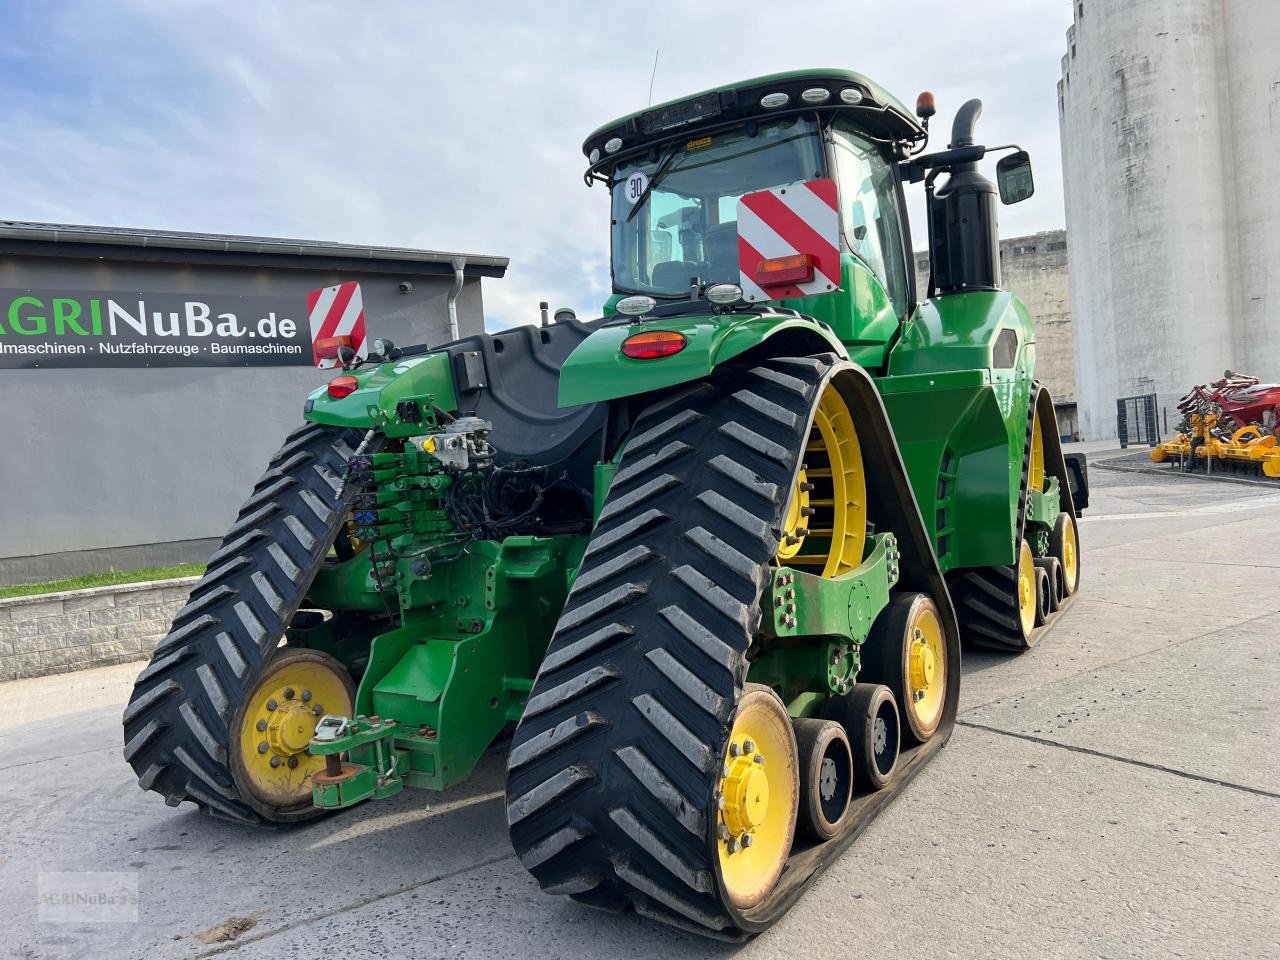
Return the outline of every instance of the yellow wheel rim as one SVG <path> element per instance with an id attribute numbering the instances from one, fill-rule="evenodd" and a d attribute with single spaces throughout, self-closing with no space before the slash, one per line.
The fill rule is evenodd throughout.
<path id="1" fill-rule="evenodd" d="M 804 462 L 792 491 L 784 521 L 783 537 L 777 554 L 777 561 L 830 578 L 849 572 L 862 563 L 865 546 L 867 515 L 866 484 L 859 438 L 849 408 L 836 388 L 829 383 L 822 393 L 805 449 Z"/>
<path id="2" fill-rule="evenodd" d="M 1037 491 L 1043 491 L 1045 483 L 1045 467 L 1044 442 L 1040 415 L 1038 411 L 1034 414 L 1033 425 L 1033 432 L 1029 468 L 1029 487 Z"/>
<path id="3" fill-rule="evenodd" d="M 724 759 L 723 774 L 717 794 L 717 849 L 720 875 L 727 898 L 737 909 L 748 909 L 760 903 L 776 885 L 791 850 L 798 810 L 799 788 L 798 752 L 790 718 L 778 697 L 769 690 L 749 689 L 740 702 Z"/>
<path id="4" fill-rule="evenodd" d="M 1078 544 L 1075 520 L 1069 513 L 1065 513 L 1066 521 L 1059 560 L 1062 567 L 1068 594 L 1073 593 L 1076 586 L 1078 574 Z"/>
<path id="5" fill-rule="evenodd" d="M 311 777 L 324 769 L 324 759 L 306 753 L 317 722 L 323 714 L 352 715 L 353 693 L 350 678 L 336 659 L 315 651 L 285 649 L 272 660 L 247 700 L 241 718 L 238 737 L 238 785 L 264 805 L 283 809 L 310 802 Z"/>
<path id="6" fill-rule="evenodd" d="M 945 697 L 947 664 L 944 635 L 937 609 L 932 601 L 927 598 L 916 604 L 907 626 L 906 707 L 911 713 L 912 727 L 920 737 L 928 737 L 936 731 L 942 715 Z"/>
<path id="7" fill-rule="evenodd" d="M 1033 554 L 1027 540 L 1022 540 L 1020 549 L 1018 562 L 1017 581 L 1019 616 L 1024 637 L 1029 637 L 1034 627 L 1036 614 L 1036 578 Z"/>
<path id="8" fill-rule="evenodd" d="M 808 533 L 807 524 L 812 512 L 810 505 L 810 494 L 811 484 L 808 480 L 807 469 L 802 467 L 792 491 L 784 521 L 783 536 L 777 555 L 778 563 L 787 563 L 799 554 Z"/>

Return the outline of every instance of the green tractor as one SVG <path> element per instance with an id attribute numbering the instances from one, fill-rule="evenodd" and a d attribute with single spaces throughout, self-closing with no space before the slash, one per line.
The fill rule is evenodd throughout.
<path id="1" fill-rule="evenodd" d="M 703 934 L 737 939 L 768 928 L 945 743 L 957 713 L 961 643 L 1013 652 L 1030 648 L 1069 603 L 1080 578 L 1076 518 L 1088 499 L 1084 460 L 1062 456 L 1050 396 L 1034 381 L 1035 330 L 1024 304 L 1000 287 L 995 185 L 978 173 L 977 100 L 960 107 L 948 149 L 925 154 L 933 97 L 923 94 L 915 114 L 863 75 L 815 69 L 748 80 L 623 117 L 586 139 L 587 179 L 610 189 L 613 291 L 602 320 L 569 317 L 432 346 L 317 344 L 343 370 L 305 401 L 305 425 L 286 439 L 141 676 L 124 716 L 125 754 L 144 788 L 238 822 L 297 822 L 412 787 L 440 791 L 466 779 L 487 749 L 508 734 L 506 811 L 515 852 L 544 889 L 602 908 L 637 912 Z M 903 184 L 925 182 L 931 268 L 928 290 L 916 289 Z M 1028 157 L 1017 150 L 997 164 L 999 198 L 1016 203 L 1033 190 Z"/>

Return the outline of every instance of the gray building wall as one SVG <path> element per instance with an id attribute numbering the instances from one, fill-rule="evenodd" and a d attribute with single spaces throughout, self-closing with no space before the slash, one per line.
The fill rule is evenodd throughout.
<path id="1" fill-rule="evenodd" d="M 1058 87 L 1067 223 L 1073 245 L 1071 295 L 1079 370 L 1081 426 L 1087 440 L 1115 437 L 1115 398 L 1151 392 L 1170 413 L 1193 384 L 1207 382 L 1229 368 L 1280 381 L 1280 281 L 1280 67 L 1280 11 L 1275 0 L 1077 0 Z"/>
<path id="2" fill-rule="evenodd" d="M 100 571 L 206 559 L 286 434 L 301 423 L 304 395 L 334 375 L 309 366 L 88 369 L 13 369 L 0 371 L 0 585 Z M 305 327 L 307 291 L 352 279 L 361 282 L 369 339 L 385 335 L 400 344 L 447 341 L 447 294 L 453 279 L 433 264 L 394 272 L 142 262 L 0 255 L 0 287 L 102 291 L 171 291 L 182 295 L 259 294 L 296 300 Z M 480 279 L 467 279 L 457 304 L 463 335 L 484 329 Z M 400 293 L 399 282 L 412 280 L 412 293 Z"/>
<path id="3" fill-rule="evenodd" d="M 1036 377 L 1049 391 L 1055 405 L 1060 434 L 1070 436 L 1076 429 L 1076 364 L 1073 340 L 1066 230 L 1061 229 L 1001 240 L 1000 249 L 1003 287 L 1018 296 L 1026 305 L 1034 320 L 1036 332 Z M 918 289 L 924 291 L 929 275 L 928 254 L 923 252 L 914 255 Z"/>

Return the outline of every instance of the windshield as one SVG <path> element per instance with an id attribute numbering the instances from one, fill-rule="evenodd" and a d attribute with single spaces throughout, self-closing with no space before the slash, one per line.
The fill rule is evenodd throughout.
<path id="1" fill-rule="evenodd" d="M 822 146 L 815 118 L 793 117 L 678 142 L 653 155 L 619 163 L 612 176 L 612 265 L 615 290 L 684 296 L 689 290 L 691 276 L 705 283 L 738 281 L 737 201 L 743 194 L 823 176 Z"/>

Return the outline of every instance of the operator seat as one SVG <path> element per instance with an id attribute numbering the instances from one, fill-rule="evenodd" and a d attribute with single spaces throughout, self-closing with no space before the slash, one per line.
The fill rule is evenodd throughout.
<path id="1" fill-rule="evenodd" d="M 708 263 L 705 280 L 722 282 L 726 281 L 737 282 L 740 276 L 737 220 L 709 226 L 704 234 L 704 247 Z"/>
<path id="2" fill-rule="evenodd" d="M 652 280 L 653 286 L 661 290 L 670 291 L 683 291 L 689 288 L 691 278 L 701 272 L 701 265 L 696 262 L 687 260 L 672 260 L 655 264 L 652 269 Z"/>

